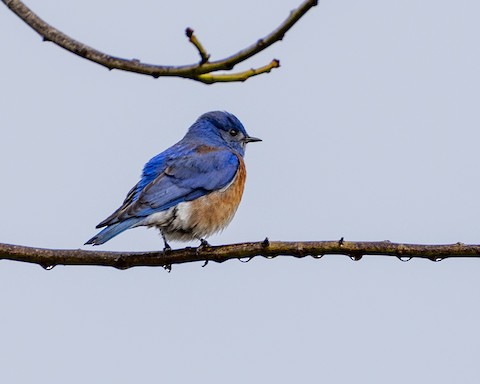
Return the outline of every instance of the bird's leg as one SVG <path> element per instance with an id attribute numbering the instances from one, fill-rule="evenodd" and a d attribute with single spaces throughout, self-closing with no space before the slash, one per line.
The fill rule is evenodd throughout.
<path id="1" fill-rule="evenodd" d="M 208 247 L 210 247 L 210 245 L 205 239 L 201 238 L 199 239 L 200 243 L 199 247 L 197 247 L 196 252 L 197 255 L 204 249 Z M 207 258 L 202 266 L 203 267 L 204 267 L 208 264 L 209 260 Z"/>
<path id="2" fill-rule="evenodd" d="M 170 252 L 172 249 L 170 245 L 165 241 L 164 242 L 164 247 L 163 252 Z"/>
<path id="3" fill-rule="evenodd" d="M 164 242 L 164 246 L 163 253 L 168 252 L 172 250 L 171 246 L 169 245 L 163 232 L 164 231 L 160 231 L 162 237 Z"/>

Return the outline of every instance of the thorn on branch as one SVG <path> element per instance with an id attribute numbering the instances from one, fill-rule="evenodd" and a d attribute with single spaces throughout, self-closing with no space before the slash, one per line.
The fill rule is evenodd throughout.
<path id="1" fill-rule="evenodd" d="M 263 241 L 262 243 L 262 247 L 265 248 L 269 247 L 270 243 L 269 239 L 268 238 L 267 236 Z"/>
<path id="2" fill-rule="evenodd" d="M 338 244 L 340 247 L 344 245 L 344 237 L 341 237 L 339 241 L 338 240 Z"/>

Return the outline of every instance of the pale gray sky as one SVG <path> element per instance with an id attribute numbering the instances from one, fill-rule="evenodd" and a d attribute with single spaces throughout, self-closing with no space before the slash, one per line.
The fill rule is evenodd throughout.
<path id="1" fill-rule="evenodd" d="M 278 57 L 283 68 L 240 84 L 205 85 L 182 79 L 159 79 L 104 69 L 42 40 L 2 4 L 0 8 L 0 46 L 2 61 L 0 74 L 1 174 L 1 242 L 53 248 L 78 248 L 96 232 L 94 227 L 120 204 L 147 160 L 181 138 L 191 123 L 203 112 L 220 108 L 236 114 L 251 134 L 265 140 L 247 148 L 248 179 L 244 197 L 233 223 L 221 234 L 209 239 L 212 244 L 261 240 L 267 236 L 273 240 L 384 240 L 425 243 L 480 243 L 478 166 L 480 69 L 478 1 L 358 1 L 321 1 L 282 41 L 238 69 L 263 65 Z M 344 256 L 326 256 L 320 260 L 284 258 L 269 260 L 258 258 L 248 263 L 231 262 L 175 266 L 169 275 L 161 268 L 139 268 L 123 271 L 99 267 L 57 267 L 48 272 L 37 266 L 6 261 L 0 262 L 0 382 L 5 383 L 292 383 L 479 383 L 480 260 L 412 261 L 404 263 L 392 258 L 366 257 L 357 263 Z M 27 4 L 44 19 L 76 39 L 112 54 L 158 64 L 184 64 L 197 61 L 197 53 L 184 36 L 184 29 L 191 26 L 215 59 L 233 53 L 274 29 L 301 0 L 224 2 L 220 1 L 32 1 Z M 156 231 L 142 228 L 128 231 L 99 248 L 105 250 L 156 250 L 164 246 Z"/>

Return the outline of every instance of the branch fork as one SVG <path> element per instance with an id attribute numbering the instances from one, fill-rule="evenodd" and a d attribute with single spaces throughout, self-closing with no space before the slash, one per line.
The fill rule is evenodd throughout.
<path id="1" fill-rule="evenodd" d="M 155 78 L 168 76 L 186 78 L 208 84 L 219 82 L 241 82 L 258 75 L 268 73 L 272 70 L 279 67 L 279 60 L 273 60 L 268 64 L 262 67 L 234 73 L 217 73 L 221 71 L 230 71 L 237 65 L 264 50 L 276 42 L 282 40 L 286 32 L 292 28 L 310 9 L 319 3 L 314 0 L 305 0 L 298 8 L 293 10 L 285 21 L 269 34 L 251 45 L 226 58 L 214 61 L 210 60 L 210 56 L 198 39 L 191 28 L 186 28 L 186 35 L 199 53 L 201 59 L 199 63 L 178 66 L 164 65 L 157 65 L 144 63 L 137 59 L 131 60 L 112 56 L 97 50 L 83 43 L 73 39 L 44 21 L 32 11 L 20 0 L 0 0 L 13 12 L 42 37 L 44 41 L 49 41 L 81 57 L 99 64 L 109 69 L 117 69 L 151 76 Z"/>

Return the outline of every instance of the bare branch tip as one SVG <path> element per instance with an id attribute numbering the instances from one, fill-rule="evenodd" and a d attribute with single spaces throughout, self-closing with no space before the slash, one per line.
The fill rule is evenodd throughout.
<path id="1" fill-rule="evenodd" d="M 194 32 L 194 30 L 192 28 L 188 27 L 187 27 L 185 31 L 187 37 L 190 38 L 191 38 Z"/>

